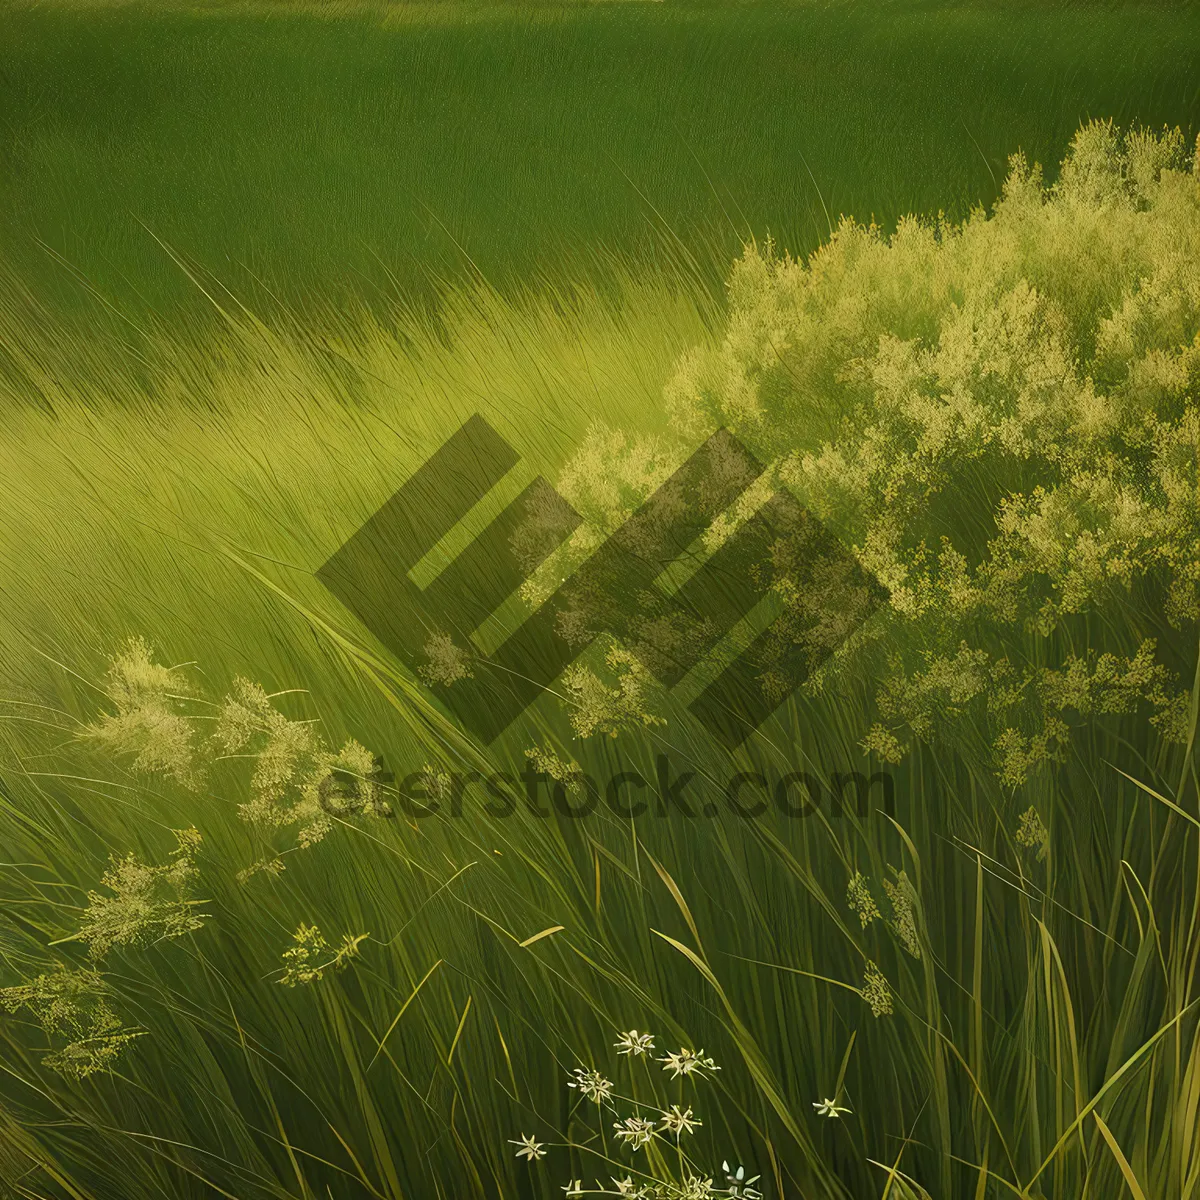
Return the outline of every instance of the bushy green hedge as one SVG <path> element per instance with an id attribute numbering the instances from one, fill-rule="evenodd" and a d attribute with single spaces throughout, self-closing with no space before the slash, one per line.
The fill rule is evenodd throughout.
<path id="1" fill-rule="evenodd" d="M 879 677 L 877 721 L 863 743 L 888 762 L 899 763 L 913 739 L 927 739 L 972 707 L 972 720 L 987 724 L 995 769 L 1006 783 L 1018 786 L 1041 761 L 1062 756 L 1076 715 L 1145 711 L 1165 740 L 1187 741 L 1190 695 L 1175 677 L 1180 655 L 1157 653 L 1156 638 L 1176 639 L 1200 617 L 1200 149 L 1190 162 L 1180 131 L 1125 133 L 1095 121 L 1079 131 L 1053 187 L 1018 154 L 993 214 L 979 210 L 960 225 L 909 217 L 892 235 L 844 218 L 828 243 L 804 263 L 767 245 L 748 247 L 729 277 L 729 319 L 719 344 L 687 353 L 665 391 L 677 443 L 596 428 L 559 485 L 591 523 L 546 571 L 547 579 L 624 518 L 702 436 L 721 426 L 732 429 L 771 464 L 755 497 L 781 482 L 845 539 L 891 594 L 887 615 L 859 643 L 849 648 L 816 685 L 848 666 Z M 1082 615 L 1106 614 L 1112 648 L 1081 647 Z"/>

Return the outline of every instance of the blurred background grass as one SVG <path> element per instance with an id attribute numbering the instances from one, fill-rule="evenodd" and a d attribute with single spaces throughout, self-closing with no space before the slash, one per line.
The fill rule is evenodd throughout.
<path id="1" fill-rule="evenodd" d="M 976 1 L 757 4 L 379 5 L 28 3 L 6 0 L 0 35 L 0 255 L 58 305 L 87 295 L 55 253 L 107 298 L 164 312 L 196 306 L 196 292 L 154 239 L 159 237 L 247 294 L 258 281 L 290 304 L 430 294 L 430 278 L 476 268 L 500 288 L 545 272 L 580 281 L 603 251 L 647 266 L 684 244 L 715 284 L 749 233 L 799 252 L 813 248 L 842 212 L 888 224 L 907 211 L 964 213 L 995 198 L 1010 153 L 1019 148 L 1052 170 L 1080 122 L 1097 115 L 1128 124 L 1200 126 L 1200 83 L 1195 68 L 1200 12 L 1193 4 Z"/>

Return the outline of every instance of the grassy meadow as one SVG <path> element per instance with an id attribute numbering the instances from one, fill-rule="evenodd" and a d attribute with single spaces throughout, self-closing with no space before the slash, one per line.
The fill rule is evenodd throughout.
<path id="1" fill-rule="evenodd" d="M 77 1200 L 627 1196 L 927 1200 L 1200 1198 L 1200 823 L 1194 754 L 1200 695 L 1200 150 L 1200 13 L 1189 5 L 968 3 L 468 5 L 70 2 L 0 7 L 0 1197 Z M 314 572 L 447 437 L 479 413 L 521 454 L 518 466 L 418 568 L 430 579 L 537 474 L 556 485 L 585 523 L 497 616 L 510 629 L 716 427 L 730 428 L 889 588 L 890 601 L 738 750 L 721 750 L 687 712 L 688 682 L 669 694 L 601 641 L 492 746 L 477 745 L 318 581 Z M 891 771 L 896 810 L 761 817 L 531 813 L 514 787 L 508 814 L 469 790 L 455 816 L 449 774 L 542 769 L 575 798 L 570 772 L 656 774 L 661 754 L 711 801 L 734 773 Z M 771 614 L 789 629 L 812 616 L 785 565 L 771 564 Z M 348 775 L 374 804 L 331 817 L 315 799 Z M 437 815 L 408 814 L 393 787 L 416 772 Z"/>
<path id="2" fill-rule="evenodd" d="M 167 312 L 198 299 L 158 239 L 265 306 L 273 294 L 302 309 L 317 295 L 337 304 L 348 296 L 379 305 L 430 292 L 431 279 L 480 273 L 497 288 L 519 285 L 539 275 L 582 282 L 614 254 L 646 267 L 672 260 L 678 237 L 717 289 L 745 239 L 771 232 L 780 245 L 805 254 L 826 238 L 841 212 L 890 224 L 909 211 L 964 216 L 972 205 L 993 201 L 1015 148 L 1053 170 L 1080 121 L 1099 116 L 1155 128 L 1200 121 L 1194 62 L 1200 16 L 1189 4 L 934 3 L 668 4 L 372 4 L 23 2 L 9 0 L 0 27 L 0 253 L 62 305 L 86 299 L 88 284 L 122 305 Z"/>

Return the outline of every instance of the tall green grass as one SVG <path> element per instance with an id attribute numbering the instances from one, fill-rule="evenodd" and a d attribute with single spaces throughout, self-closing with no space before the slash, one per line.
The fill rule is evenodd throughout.
<path id="1" fill-rule="evenodd" d="M 697 1102 L 696 1161 L 743 1161 L 775 1197 L 1196 1197 L 1200 1191 L 1194 684 L 1180 743 L 1163 738 L 1146 708 L 1078 719 L 1065 762 L 1041 764 L 1020 787 L 998 776 L 992 718 L 973 711 L 933 745 L 902 726 L 920 711 L 920 653 L 941 654 L 954 623 L 910 635 L 907 692 L 883 731 L 914 746 L 895 770 L 897 812 L 832 820 L 491 817 L 471 800 L 464 819 L 347 819 L 311 848 L 243 821 L 253 764 L 221 759 L 197 792 L 87 734 L 121 695 L 109 661 L 142 635 L 188 700 L 169 700 L 206 737 L 237 675 L 256 681 L 335 748 L 352 736 L 395 772 L 523 766 L 532 748 L 604 775 L 634 766 L 652 777 L 658 752 L 715 787 L 737 769 L 837 771 L 883 765 L 876 674 L 845 674 L 820 695 L 794 695 L 739 756 L 719 754 L 670 697 L 651 696 L 666 726 L 580 741 L 561 686 L 490 751 L 471 744 L 317 582 L 312 572 L 458 425 L 479 411 L 522 453 L 521 466 L 439 551 L 442 561 L 535 474 L 589 485 L 629 464 L 579 453 L 596 421 L 677 454 L 690 445 L 683 418 L 742 420 L 726 389 L 744 370 L 772 406 L 765 428 L 737 427 L 771 461 L 819 449 L 847 360 L 872 361 L 880 329 L 831 283 L 811 324 L 785 317 L 795 281 L 764 243 L 805 251 L 828 239 L 843 210 L 891 224 L 909 210 L 962 215 L 997 196 L 1012 149 L 1055 164 L 1082 117 L 1197 125 L 1195 8 L 1175 5 L 464 6 L 9 4 L 0 21 L 0 409 L 0 989 L 66 966 L 100 969 L 123 1028 L 138 1033 L 105 1070 L 71 1080 L 45 1061 L 64 1042 L 24 1009 L 0 1011 L 0 1192 L 25 1197 L 544 1197 L 573 1179 L 618 1176 L 573 1110 L 568 1071 L 610 1065 L 621 1030 L 653 1029 L 660 1050 L 702 1046 L 723 1068 Z M 192 825 L 200 929 L 146 946 L 115 946 L 94 964 L 76 936 L 113 857 L 165 866 Z M 1195 622 L 1170 623 L 1159 574 L 1070 617 L 1054 642 L 1023 628 L 1008 651 L 1031 670 L 1091 651 L 1130 656 L 1147 636 L 1186 689 L 1196 669 Z M 836 266 L 858 246 L 901 318 L 888 332 L 933 337 L 923 264 L 944 263 L 910 227 L 908 275 L 852 232 L 820 261 Z M 1001 494 L 1048 480 L 990 462 L 911 529 L 972 539 Z M 1085 293 L 1098 263 L 1073 242 L 1037 282 L 1079 317 L 1084 358 L 1103 304 L 1141 287 L 1137 271 Z M 1167 329 L 1172 353 L 1195 337 L 1194 243 L 1180 238 L 1174 299 L 1129 318 L 1130 355 Z M 279 982 L 300 925 L 362 940 L 344 968 L 290 989 Z M 1150 412 L 1170 424 L 1195 407 L 1195 379 L 1146 353 Z M 854 541 L 855 486 L 804 495 Z M 690 1098 L 654 1066 L 629 1084 L 661 1106 Z M 876 1017 L 863 994 L 868 960 L 889 980 L 893 1012 Z M 562 1147 L 527 1166 L 508 1142 L 522 1132 Z M 864 928 L 847 888 L 859 878 L 885 917 Z M 713 285 L 751 234 L 727 308 Z M 826 1121 L 812 1107 L 831 1093 L 852 1112 Z M 840 431 L 850 454 L 870 406 Z M 286 870 L 238 874 L 278 853 Z M 779 355 L 763 325 L 803 350 Z M 1117 456 L 1152 456 L 1133 435 Z"/>
<path id="2" fill-rule="evenodd" d="M 819 437 L 797 414 L 865 378 L 830 366 L 883 350 L 872 321 L 913 321 L 957 363 L 921 322 L 952 320 L 957 272 L 976 254 L 997 274 L 1046 266 L 1045 294 L 1082 324 L 1047 316 L 1003 343 L 1022 365 L 994 395 L 1037 365 L 1041 334 L 1087 338 L 1104 305 L 1134 295 L 1105 353 L 1132 355 L 1163 426 L 1184 428 L 1195 402 L 1185 367 L 1197 329 L 1186 264 L 1195 247 L 1187 175 L 1150 205 L 1136 188 L 1158 188 L 1155 150 L 1120 191 L 1044 209 L 1019 171 L 1005 217 L 936 236 L 909 226 L 893 246 L 844 230 L 810 272 L 751 250 L 734 275 L 728 320 L 710 309 L 689 277 L 613 275 L 611 287 L 507 298 L 485 288 L 446 293 L 438 322 L 413 311 L 270 328 L 201 275 L 222 332 L 188 341 L 146 326 L 105 341 L 43 311 L 36 297 L 9 288 L 2 316 L 7 423 L 0 443 L 3 715 L 1 987 L 90 962 L 77 934 L 112 857 L 170 864 L 177 829 L 198 828 L 197 932 L 106 952 L 98 964 L 130 1042 L 108 1070 L 73 1081 L 43 1061 L 62 1042 L 21 1009 L 0 1019 L 0 1176 L 16 1196 L 555 1196 L 567 1181 L 619 1174 L 614 1147 L 588 1139 L 564 1082 L 574 1066 L 606 1068 L 621 1030 L 654 1030 L 661 1050 L 703 1047 L 723 1069 L 698 1100 L 697 1160 L 751 1165 L 770 1196 L 1197 1196 L 1195 735 L 1196 688 L 1181 713 L 1184 745 L 1162 736 L 1142 711 L 1082 714 L 1063 761 L 1042 764 L 1019 789 L 998 775 L 987 714 L 937 711 L 951 737 L 924 738 L 910 708 L 912 751 L 895 768 L 896 815 L 757 819 L 493 817 L 471 800 L 462 819 L 347 819 L 308 849 L 243 821 L 252 763 L 218 760 L 197 792 L 86 735 L 122 694 L 107 664 L 133 634 L 151 639 L 199 739 L 238 674 L 262 683 L 288 717 L 312 722 L 332 747 L 353 736 L 398 774 L 491 765 L 514 772 L 535 747 L 601 775 L 635 766 L 652 778 L 658 752 L 704 779 L 704 798 L 737 769 L 853 770 L 878 711 L 876 675 L 843 671 L 821 692 L 793 695 L 743 752 L 719 753 L 670 697 L 653 697 L 666 726 L 581 742 L 560 697 L 549 695 L 491 750 L 472 745 L 315 581 L 312 572 L 467 415 L 481 411 L 524 456 L 513 491 L 535 472 L 596 487 L 603 460 L 579 474 L 579 448 L 595 420 L 686 447 L 688 418 L 741 397 L 738 370 L 760 382 L 772 423 L 738 428 L 774 458 Z M 1129 651 L 1151 633 L 1189 687 L 1195 667 L 1194 619 L 1167 622 L 1162 579 L 1152 572 L 1131 591 L 1105 589 L 1050 642 L 1032 626 L 999 636 L 1021 668 L 1061 667 L 1065 652 Z M 331 946 L 367 934 L 344 969 L 289 989 L 279 983 L 299 926 L 317 925 Z M 881 358 L 857 422 L 831 425 L 848 455 L 896 379 Z M 883 645 L 917 658 L 940 642 L 897 610 Z M 1133 268 L 1090 293 L 1112 245 L 1131 263 L 1174 263 L 1153 290 Z M 682 1098 L 657 1067 L 634 1078 L 640 1099 L 665 1105 Z M 888 918 L 863 926 L 846 893 L 859 874 Z M 508 1142 L 522 1132 L 559 1146 L 544 1162 L 518 1163 Z M 1123 160 L 1101 137 L 1081 159 L 1102 184 Z M 948 491 L 945 531 L 970 539 L 969 513 Z M 953 480 L 1012 467 L 968 452 Z M 890 1005 L 869 1002 L 870 962 L 888 979 Z M 826 1121 L 811 1106 L 833 1092 L 852 1112 Z M 285 870 L 238 875 L 277 853 Z M 1032 806 L 1047 829 L 1019 822 Z M 1028 483 L 1056 481 L 1043 463 Z"/>
<path id="3" fill-rule="evenodd" d="M 526 282 L 535 271 L 578 280 L 597 273 L 597 247 L 642 264 L 658 261 L 668 227 L 686 242 L 715 284 L 750 234 L 806 254 L 845 212 L 889 224 L 905 213 L 944 210 L 953 218 L 994 199 L 1013 148 L 1054 165 L 1080 121 L 1100 114 L 1128 124 L 1200 126 L 1193 65 L 1200 29 L 1196 6 L 1183 3 L 1002 3 L 541 4 L 516 8 L 490 4 L 14 3 L 0 22 L 0 252 L 58 305 L 86 300 L 88 284 L 123 305 L 197 314 L 194 293 L 155 240 L 156 236 L 224 278 L 265 306 L 272 291 L 301 306 L 314 294 L 386 305 L 397 293 L 430 295 L 429 276 L 470 274 L 468 258 L 497 286 Z"/>
<path id="4" fill-rule="evenodd" d="M 47 317 L 29 302 L 4 313 L 10 414 L 4 473 L 5 814 L 6 972 L 35 975 L 54 912 L 19 917 L 48 884 L 74 907 L 110 853 L 160 857 L 170 828 L 201 823 L 216 875 L 202 867 L 208 906 L 241 913 L 215 946 L 194 945 L 167 965 L 158 948 L 120 968 L 127 1018 L 146 1027 L 168 1022 L 131 1088 L 118 1077 L 74 1089 L 38 1082 L 36 1039 L 5 1018 L 6 1110 L 31 1134 L 33 1159 L 14 1142 L 16 1164 L 47 1163 L 33 1187 L 52 1190 L 56 1162 L 81 1195 L 211 1194 L 202 1177 L 237 1195 L 343 1194 L 361 1174 L 386 1195 L 458 1191 L 510 1176 L 504 1135 L 554 1098 L 554 1061 L 566 1062 L 578 1035 L 549 1032 L 597 1019 L 570 1013 L 570 982 L 557 1015 L 539 1001 L 547 982 L 583 960 L 549 940 L 525 951 L 517 943 L 578 911 L 595 921 L 593 863 L 564 858 L 562 829 L 473 820 L 415 829 L 400 821 L 330 839 L 299 870 L 238 885 L 233 876 L 260 855 L 235 811 L 245 779 L 214 780 L 199 816 L 196 797 L 145 785 L 92 754 L 82 768 L 74 735 L 103 701 L 105 660 L 129 634 L 143 632 L 174 660 L 202 658 L 190 679 L 218 696 L 238 672 L 278 690 L 302 685 L 309 695 L 285 700 L 297 716 L 329 715 L 333 740 L 352 733 L 398 772 L 443 760 L 450 732 L 393 679 L 367 672 L 339 640 L 315 636 L 308 613 L 333 614 L 311 572 L 462 419 L 480 410 L 527 456 L 521 471 L 555 474 L 598 409 L 636 421 L 651 407 L 678 350 L 706 333 L 701 309 L 672 283 L 627 281 L 619 299 L 546 294 L 517 308 L 486 291 L 447 296 L 439 325 L 405 322 L 401 338 L 362 319 L 293 339 L 270 332 L 236 309 L 223 337 L 186 344 L 129 334 L 135 345 L 46 337 Z M 354 997 L 281 989 L 271 977 L 301 920 L 373 936 Z M 442 963 L 377 1058 L 378 1042 L 416 984 Z M 578 949 L 601 960 L 618 951 L 609 935 L 587 934 Z M 472 1015 L 450 1060 L 449 1047 L 468 996 Z"/>

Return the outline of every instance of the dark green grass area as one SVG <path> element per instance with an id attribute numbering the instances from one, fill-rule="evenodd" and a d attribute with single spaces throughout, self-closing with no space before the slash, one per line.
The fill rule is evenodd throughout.
<path id="1" fill-rule="evenodd" d="M 634 1171 L 684 1177 L 681 1150 L 618 1147 L 613 1116 L 566 1086 L 576 1067 L 612 1073 L 626 1112 L 696 1104 L 693 1163 L 744 1165 L 770 1200 L 1200 1200 L 1200 899 L 1195 841 L 1200 682 L 1189 566 L 1200 560 L 1200 308 L 1194 284 L 1200 253 L 1200 6 L 1062 3 L 502 6 L 248 0 L 0 0 L 0 1200 L 547 1200 Z M 745 746 L 728 754 L 688 715 L 685 693 L 604 692 L 560 678 L 492 747 L 476 746 L 431 698 L 430 674 L 392 656 L 323 585 L 316 571 L 470 416 L 481 414 L 522 459 L 411 576 L 426 585 L 538 474 L 576 505 L 599 537 L 641 505 L 659 465 L 692 449 L 688 413 L 728 423 L 780 481 L 898 582 L 893 612 L 819 688 L 795 690 Z M 446 772 L 513 775 L 546 760 L 608 781 L 630 769 L 658 783 L 660 754 L 695 777 L 690 817 L 647 789 L 645 818 L 531 807 L 515 785 L 503 816 L 475 783 L 457 813 Z M 1054 173 L 1076 131 L 1078 155 L 1051 201 L 1015 171 L 1013 201 L 951 237 L 910 230 L 890 248 L 848 235 L 801 275 L 754 254 L 717 290 L 746 236 L 812 249 L 844 212 L 882 221 L 991 202 L 1018 148 Z M 307 729 L 381 756 L 380 775 L 441 790 L 438 812 L 349 813 L 310 846 L 297 828 L 328 777 L 289 752 Z M 828 811 L 733 815 L 726 782 L 804 771 L 830 796 Z M 262 685 L 280 718 L 252 744 L 215 736 L 239 676 Z M 690 1046 L 721 1066 L 706 1083 L 615 1052 L 630 1028 L 654 1032 L 658 1057 Z M 894 766 L 894 809 L 834 804 L 835 778 Z M 1184 129 L 1156 161 L 1149 139 L 1107 139 L 1087 118 Z M 673 595 L 719 552 L 704 537 L 662 574 Z M 322 978 L 290 978 L 309 926 L 328 937 Z M 505 600 L 477 635 L 481 645 L 525 618 L 537 594 Z M 200 928 L 150 921 L 176 885 Z M 617 741 L 579 720 L 610 702 L 623 728 Z M 731 657 L 762 627 L 767 603 L 725 645 Z M 197 876 L 183 888 L 176 873 L 191 825 Z M 516 1157 L 526 1134 L 551 1145 L 545 1162 Z M 601 637 L 579 662 L 610 675 Z"/>
<path id="2" fill-rule="evenodd" d="M 542 271 L 574 278 L 607 252 L 639 260 L 694 253 L 706 277 L 717 280 L 748 233 L 806 252 L 843 213 L 889 223 L 908 211 L 962 214 L 973 204 L 992 201 L 1014 147 L 1051 166 L 1083 119 L 1200 128 L 1200 9 L 1193 5 L 878 3 L 713 6 L 643 3 L 514 8 L 424 4 L 300 11 L 285 6 L 11 5 L 0 12 L 0 255 L 58 305 L 87 294 L 55 254 L 109 299 L 168 312 L 195 299 L 195 290 L 156 237 L 244 293 L 256 280 L 290 300 L 414 294 L 470 263 L 503 287 Z"/>

